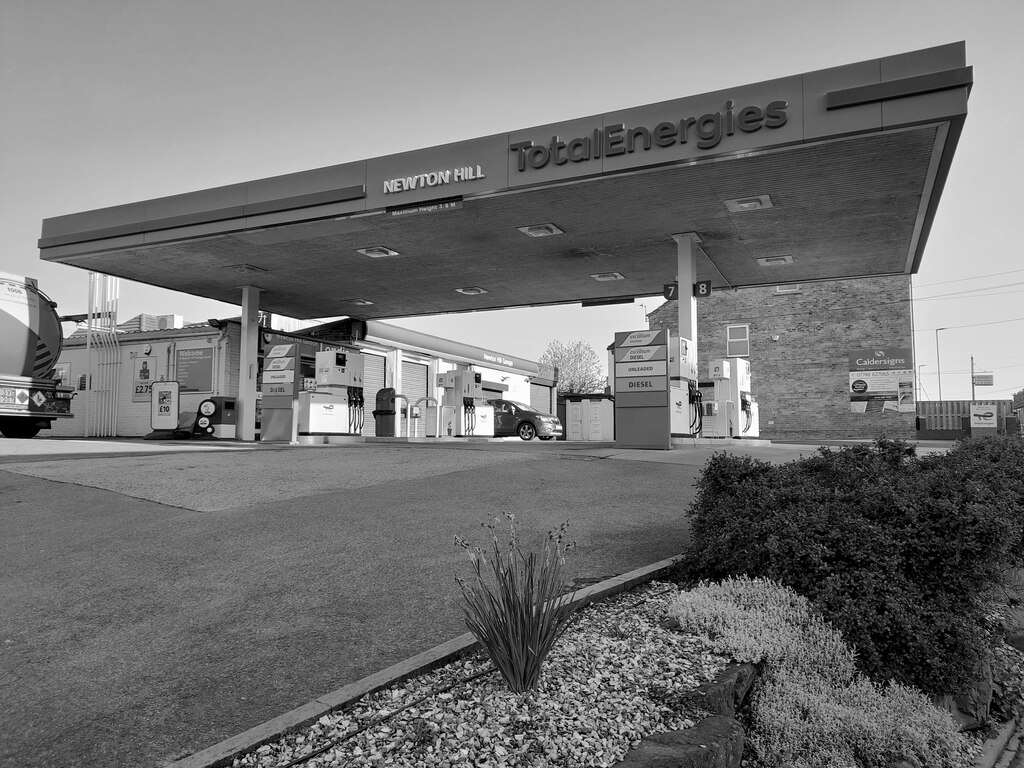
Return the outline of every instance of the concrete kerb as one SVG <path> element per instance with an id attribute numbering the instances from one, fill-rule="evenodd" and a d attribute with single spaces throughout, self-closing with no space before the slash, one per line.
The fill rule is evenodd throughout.
<path id="1" fill-rule="evenodd" d="M 234 758 L 280 738 L 288 732 L 310 725 L 323 716 L 352 704 L 367 695 L 441 667 L 473 650 L 478 645 L 472 634 L 467 633 L 374 674 L 330 692 L 288 712 L 184 758 L 165 764 L 165 768 L 217 768 L 230 765 Z M 596 601 L 628 590 L 664 575 L 682 556 L 678 555 L 606 580 L 576 591 L 571 604 L 577 609 Z"/>
<path id="2" fill-rule="evenodd" d="M 1008 768 L 1020 750 L 1022 736 L 1020 728 L 1022 719 L 1018 716 L 1002 725 L 994 737 L 986 741 L 981 754 L 975 762 L 976 768 Z"/>

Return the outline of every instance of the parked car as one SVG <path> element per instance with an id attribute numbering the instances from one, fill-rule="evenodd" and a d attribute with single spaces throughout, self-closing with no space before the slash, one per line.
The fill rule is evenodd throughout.
<path id="1" fill-rule="evenodd" d="M 494 433 L 496 437 L 517 436 L 526 441 L 532 440 L 536 436 L 543 440 L 550 440 L 563 434 L 563 429 L 560 421 L 555 415 L 539 412 L 530 406 L 517 401 L 494 399 L 487 402 L 494 408 Z"/>

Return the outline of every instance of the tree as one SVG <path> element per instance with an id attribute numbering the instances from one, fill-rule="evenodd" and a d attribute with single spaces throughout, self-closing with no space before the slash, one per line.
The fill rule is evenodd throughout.
<path id="1" fill-rule="evenodd" d="M 599 357 L 590 344 L 582 340 L 573 341 L 566 345 L 554 339 L 548 346 L 538 362 L 542 365 L 551 366 L 558 369 L 557 389 L 559 394 L 589 394 L 603 392 L 606 384 L 606 377 L 603 373 Z"/>

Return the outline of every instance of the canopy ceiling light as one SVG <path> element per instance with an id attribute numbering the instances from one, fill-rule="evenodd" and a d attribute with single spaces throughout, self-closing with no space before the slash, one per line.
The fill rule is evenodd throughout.
<path id="1" fill-rule="evenodd" d="M 607 272 L 605 273 L 601 273 L 591 274 L 590 277 L 599 282 L 622 280 L 626 279 L 625 276 L 617 272 Z"/>
<path id="2" fill-rule="evenodd" d="M 469 296 L 479 295 L 488 293 L 487 289 L 477 286 L 469 286 L 455 289 L 455 292 Z"/>
<path id="3" fill-rule="evenodd" d="M 386 257 L 399 256 L 400 253 L 392 249 L 382 246 L 374 246 L 355 250 L 358 251 L 357 252 L 370 258 L 382 258 Z"/>
<path id="4" fill-rule="evenodd" d="M 730 199 L 723 202 L 730 212 L 743 212 L 773 208 L 773 204 L 769 195 L 754 196 Z"/>
<path id="5" fill-rule="evenodd" d="M 530 237 L 543 237 L 563 234 L 563 230 L 551 223 L 542 223 L 540 224 L 532 225 L 521 227 L 517 230 Z"/>
<path id="6" fill-rule="evenodd" d="M 792 255 L 785 255 L 766 257 L 757 258 L 758 264 L 762 266 L 776 266 L 793 263 Z"/>

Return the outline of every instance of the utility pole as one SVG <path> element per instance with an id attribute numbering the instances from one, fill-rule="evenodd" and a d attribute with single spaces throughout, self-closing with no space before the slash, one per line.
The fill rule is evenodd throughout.
<path id="1" fill-rule="evenodd" d="M 971 359 L 971 382 L 972 398 L 971 397 L 972 404 L 975 400 L 975 386 L 974 363 L 974 358 L 972 354 Z"/>
<path id="2" fill-rule="evenodd" d="M 944 327 L 935 329 L 935 341 L 937 364 L 937 373 L 939 396 L 939 401 L 942 401 L 941 370 L 941 362 L 939 346 L 939 332 L 948 328 Z"/>

